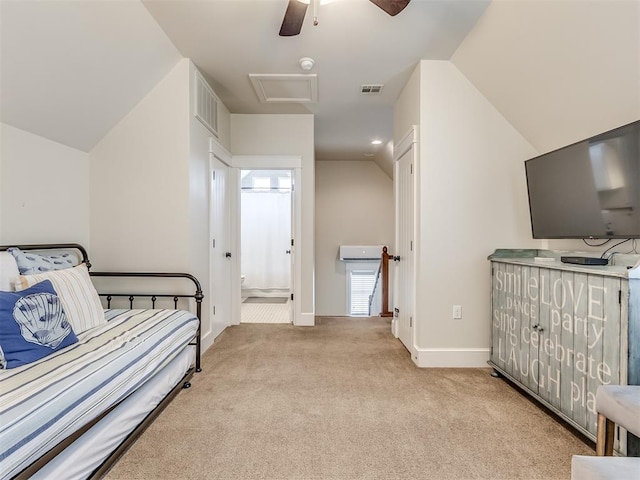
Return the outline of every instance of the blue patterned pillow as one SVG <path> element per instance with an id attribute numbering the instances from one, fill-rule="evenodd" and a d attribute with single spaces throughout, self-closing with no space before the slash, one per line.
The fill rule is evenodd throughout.
<path id="1" fill-rule="evenodd" d="M 28 252 L 25 252 L 15 247 L 7 249 L 14 257 L 18 266 L 19 271 L 21 275 L 30 275 L 55 270 L 70 268 L 76 265 L 75 257 L 70 253 L 62 253 L 58 255 L 45 255 Z"/>
<path id="2" fill-rule="evenodd" d="M 3 354 L 6 368 L 13 368 L 36 361 L 52 353 L 78 341 L 67 319 L 60 301 L 50 281 L 46 280 L 20 292 L 0 292 L 0 350 Z"/>

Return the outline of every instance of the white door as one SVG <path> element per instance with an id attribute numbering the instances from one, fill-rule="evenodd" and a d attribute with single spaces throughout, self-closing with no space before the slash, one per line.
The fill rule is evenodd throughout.
<path id="1" fill-rule="evenodd" d="M 394 180 L 395 184 L 396 208 L 396 256 L 400 258 L 396 263 L 394 289 L 394 320 L 398 337 L 413 356 L 414 340 L 414 295 L 415 291 L 414 268 L 414 196 L 415 192 L 414 181 L 414 164 L 415 144 L 411 143 L 409 147 L 396 159 Z"/>
<path id="2" fill-rule="evenodd" d="M 211 259 L 211 285 L 210 298 L 212 325 L 214 337 L 231 324 L 230 312 L 231 294 L 231 257 L 233 253 L 230 248 L 230 225 L 228 181 L 229 173 L 229 167 L 214 155 L 211 155 L 211 190 L 210 227 L 212 254 Z"/>

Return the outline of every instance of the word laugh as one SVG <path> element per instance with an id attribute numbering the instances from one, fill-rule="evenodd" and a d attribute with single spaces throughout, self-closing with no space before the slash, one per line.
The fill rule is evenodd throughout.
<path id="1" fill-rule="evenodd" d="M 534 382 L 542 392 L 560 401 L 562 382 L 571 389 L 570 402 L 571 411 L 576 405 L 585 406 L 595 415 L 595 388 L 588 388 L 588 384 L 611 384 L 612 370 L 602 357 L 602 344 L 607 318 L 604 307 L 604 300 L 607 295 L 607 287 L 581 282 L 577 287 L 572 279 L 560 277 L 551 280 L 548 275 L 530 276 L 524 268 L 520 274 L 498 270 L 495 274 L 493 286 L 495 298 L 493 314 L 493 327 L 501 332 L 498 341 L 498 361 L 515 373 Z M 574 370 L 583 375 L 563 376 L 561 381 L 562 370 Z"/>

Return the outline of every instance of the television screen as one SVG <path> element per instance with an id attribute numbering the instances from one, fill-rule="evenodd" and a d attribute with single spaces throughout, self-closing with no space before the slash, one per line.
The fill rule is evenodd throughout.
<path id="1" fill-rule="evenodd" d="M 640 238 L 640 120 L 633 123 L 529 160 L 525 163 L 533 237 L 541 239 L 566 238 Z"/>

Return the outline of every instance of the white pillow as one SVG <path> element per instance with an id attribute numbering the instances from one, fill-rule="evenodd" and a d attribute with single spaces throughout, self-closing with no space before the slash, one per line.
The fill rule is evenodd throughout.
<path id="1" fill-rule="evenodd" d="M 15 259 L 9 252 L 3 251 L 0 254 L 0 291 L 14 291 L 14 283 L 19 275 L 17 264 Z"/>
<path id="2" fill-rule="evenodd" d="M 20 276 L 15 288 L 20 291 L 44 280 L 50 280 L 61 301 L 67 318 L 75 333 L 81 333 L 106 322 L 101 302 L 96 290 L 91 281 L 86 264 L 81 264 L 74 268 Z"/>

